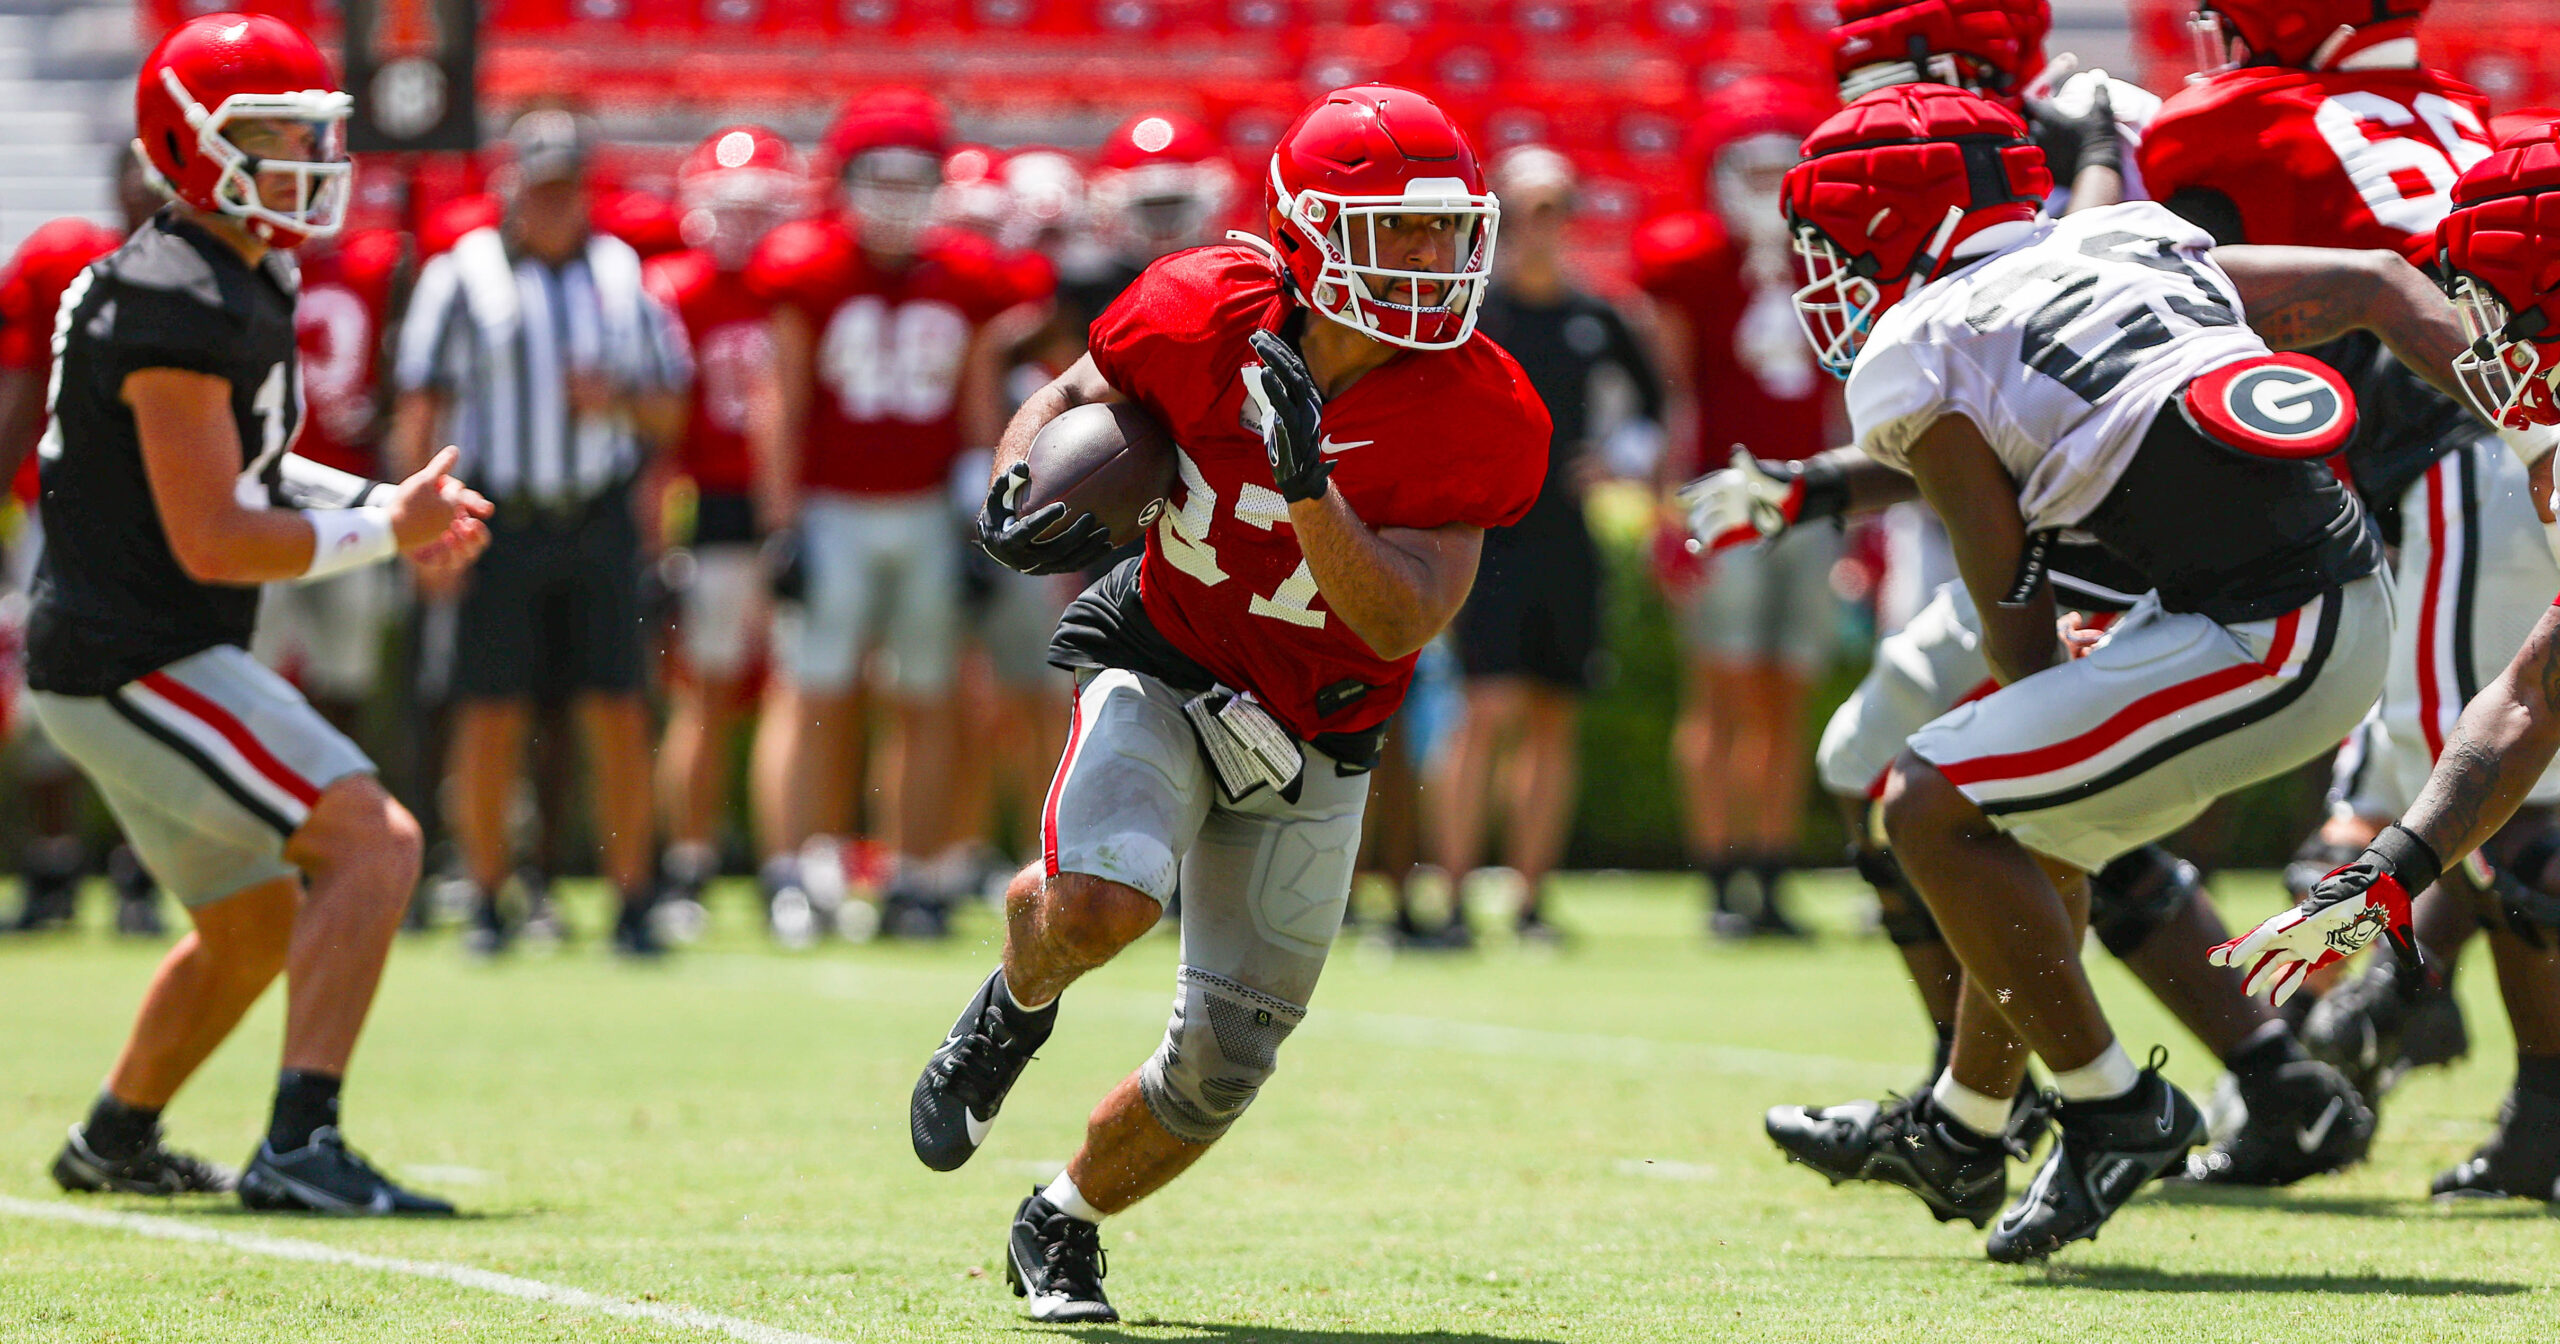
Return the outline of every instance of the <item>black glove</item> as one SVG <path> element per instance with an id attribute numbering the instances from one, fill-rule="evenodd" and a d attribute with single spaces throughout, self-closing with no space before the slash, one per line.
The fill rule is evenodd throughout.
<path id="1" fill-rule="evenodd" d="M 2240 971 L 2244 995 L 2267 991 L 2272 1003 L 2282 1005 L 2310 975 L 2360 951 L 2379 937 L 2387 941 L 2404 970 L 2421 972 L 2406 983 L 2420 983 L 2427 969 L 2412 930 L 2412 895 L 2434 883 L 2441 871 L 2439 858 L 2421 837 L 2397 824 L 2387 827 L 2357 859 L 2323 877 L 2295 907 L 2208 951 L 2208 962 Z"/>
<path id="2" fill-rule="evenodd" d="M 1067 516 L 1068 504 L 1056 500 L 1025 517 L 1016 517 L 1016 505 L 1031 476 L 1027 463 L 1017 463 L 994 479 L 977 521 L 977 543 L 992 559 L 1022 574 L 1043 575 L 1077 571 L 1090 567 L 1113 549 L 1105 523 L 1091 514 L 1083 514 L 1052 536 L 1043 538 Z"/>
<path id="3" fill-rule="evenodd" d="M 805 601 L 807 584 L 804 538 L 797 526 L 785 526 L 773 530 L 763 541 L 760 551 L 770 596 L 778 602 L 798 604 Z"/>
<path id="4" fill-rule="evenodd" d="M 1322 398 L 1298 350 L 1271 332 L 1256 330 L 1249 335 L 1249 343 L 1261 362 L 1261 388 L 1271 412 L 1262 430 L 1276 489 L 1289 502 L 1319 499 L 1327 492 L 1332 463 L 1324 459 L 1320 446 Z"/>
<path id="5" fill-rule="evenodd" d="M 2092 166 L 2122 170 L 2123 145 L 2107 82 L 2098 80 L 2087 112 L 2077 115 L 2062 112 L 2051 97 L 2025 99 L 2033 140 L 2043 152 L 2059 186 L 2068 187 L 2081 171 Z"/>

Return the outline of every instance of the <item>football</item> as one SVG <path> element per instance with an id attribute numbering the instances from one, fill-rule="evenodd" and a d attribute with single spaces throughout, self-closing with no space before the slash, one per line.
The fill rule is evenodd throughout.
<path id="1" fill-rule="evenodd" d="M 1064 529 L 1079 515 L 1090 514 L 1104 521 L 1115 547 L 1137 540 L 1154 520 L 1176 479 L 1174 445 L 1164 430 L 1135 402 L 1087 404 L 1066 411 L 1041 428 L 1029 451 L 1030 480 L 1017 507 L 1017 516 L 1027 516 L 1053 502 L 1066 502 L 1069 511 L 1057 526 Z"/>

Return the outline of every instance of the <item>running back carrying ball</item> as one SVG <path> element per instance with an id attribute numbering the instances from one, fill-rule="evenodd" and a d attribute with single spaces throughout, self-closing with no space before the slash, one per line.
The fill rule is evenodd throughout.
<path id="1" fill-rule="evenodd" d="M 1030 478 L 1017 503 L 1018 516 L 1028 518 L 1051 503 L 1065 503 L 1065 512 L 1051 531 L 1072 526 L 1078 517 L 1090 515 L 1106 527 L 1113 548 L 1134 542 L 1153 521 L 1176 482 L 1175 452 L 1169 436 L 1141 407 L 1131 402 L 1088 404 L 1065 411 L 1042 428 L 1029 449 Z"/>

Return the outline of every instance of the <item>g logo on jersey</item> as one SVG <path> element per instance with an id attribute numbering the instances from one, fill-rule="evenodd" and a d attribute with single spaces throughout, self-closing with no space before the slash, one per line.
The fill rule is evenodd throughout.
<path id="1" fill-rule="evenodd" d="M 2240 361 L 2195 378 L 2183 392 L 2180 403 L 2192 426 L 2219 443 L 2253 455 L 2286 460 L 2321 459 L 2341 449 L 2355 428 L 2356 408 L 2352 392 L 2335 371 L 2306 356 L 2287 353 Z"/>

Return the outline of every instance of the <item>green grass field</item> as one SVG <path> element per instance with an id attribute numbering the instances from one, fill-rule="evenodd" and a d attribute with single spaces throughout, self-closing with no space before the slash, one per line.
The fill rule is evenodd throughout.
<path id="1" fill-rule="evenodd" d="M 2475 1042 L 2471 1063 L 2419 1076 L 2392 1098 L 2371 1164 L 2285 1193 L 2155 1190 L 2047 1269 L 1990 1266 L 1970 1228 L 1938 1225 L 1900 1191 L 1829 1187 L 1780 1161 L 1758 1128 L 1764 1106 L 1872 1094 L 1915 1080 L 1926 1034 L 1884 940 L 1853 936 L 1846 878 L 1820 883 L 1807 903 L 1831 934 L 1810 947 L 1711 947 L 1681 886 L 1664 879 L 1570 881 L 1557 906 L 1582 941 L 1555 957 L 1497 944 L 1470 958 L 1399 958 L 1346 939 L 1279 1075 L 1235 1134 L 1181 1183 L 1106 1227 L 1113 1296 L 1129 1323 L 1070 1332 L 1089 1339 L 1318 1344 L 1620 1340 L 2495 1340 L 2551 1338 L 2560 1225 L 2535 1204 L 2434 1208 L 2424 1185 L 2481 1139 L 2513 1061 L 2483 957 L 2464 976 Z M 595 942 L 479 967 L 439 934 L 400 947 L 347 1093 L 350 1135 L 386 1166 L 467 1205 L 464 1220 L 397 1224 L 267 1218 L 222 1200 L 66 1199 L 43 1169 L 111 1058 L 157 949 L 93 932 L 0 942 L 0 1340 L 954 1340 L 1035 1334 L 1002 1284 L 1001 1242 L 1012 1205 L 1069 1153 L 1092 1101 L 1154 1046 L 1168 1008 L 1175 944 L 1157 935 L 1069 993 L 1059 1030 L 971 1167 L 935 1176 L 909 1154 L 902 1117 L 915 1071 L 993 958 L 993 919 L 975 913 L 949 946 L 839 946 L 796 957 L 767 950 L 739 888 L 715 896 L 712 938 L 662 968 L 618 965 Z M 236 1163 L 262 1128 L 280 1018 L 273 993 L 169 1114 L 172 1140 Z M 2213 1066 L 2108 962 L 2097 973 L 2130 1046 L 2167 1042 L 2176 1079 L 2200 1092 Z M 531 1300 L 382 1266 L 279 1259 L 274 1239 L 536 1281 L 596 1298 Z M 214 1239 L 168 1240 L 164 1222 L 89 1227 L 37 1217 L 28 1205 L 149 1215 Z M 2272 906 L 2272 883 L 2236 876 L 2223 883 L 2235 919 Z M 655 1319 L 612 1315 L 597 1299 L 659 1311 Z"/>

